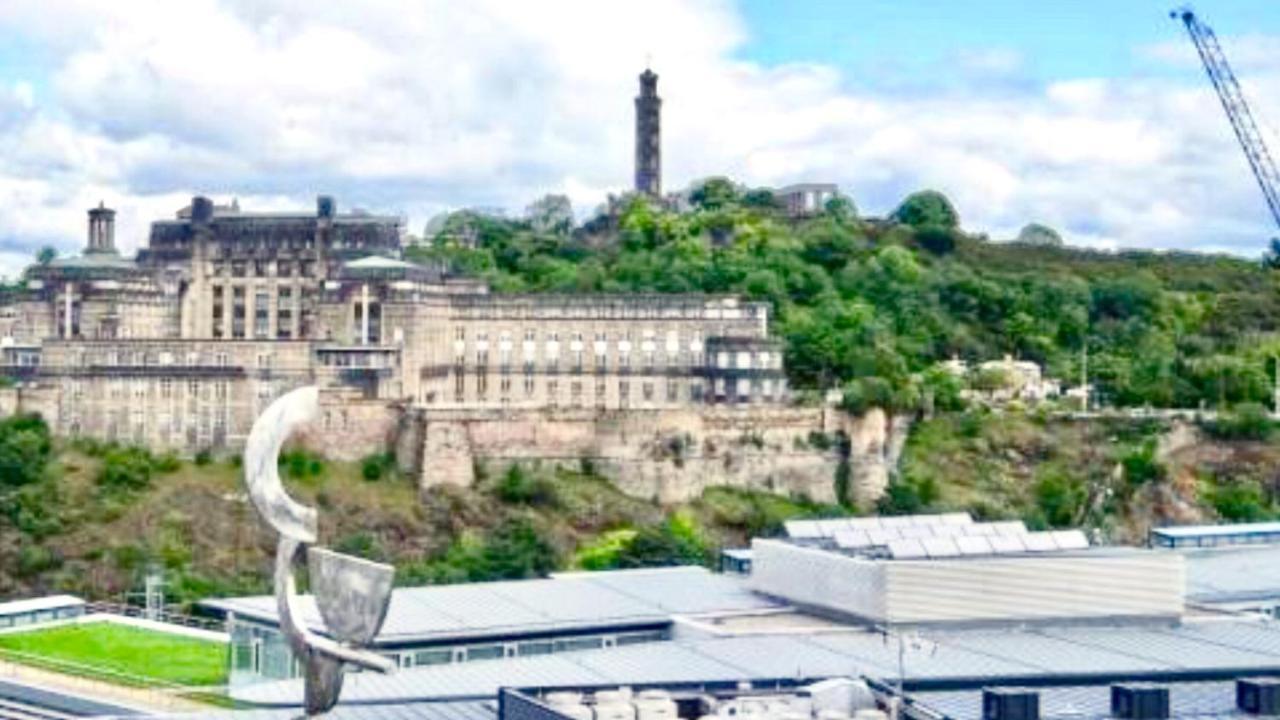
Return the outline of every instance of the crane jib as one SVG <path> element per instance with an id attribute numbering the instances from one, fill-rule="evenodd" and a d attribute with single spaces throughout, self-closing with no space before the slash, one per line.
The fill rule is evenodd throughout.
<path id="1" fill-rule="evenodd" d="M 1171 17 L 1182 22 L 1196 48 L 1206 72 L 1220 100 L 1276 224 L 1280 228 L 1280 175 L 1241 89 L 1213 30 L 1188 9 L 1180 9 L 1171 13 Z"/>

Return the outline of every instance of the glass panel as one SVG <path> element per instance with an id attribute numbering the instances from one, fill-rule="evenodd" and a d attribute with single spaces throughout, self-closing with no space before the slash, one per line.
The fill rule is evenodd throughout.
<path id="1" fill-rule="evenodd" d="M 430 649 L 428 650 L 419 650 L 414 653 L 414 662 L 415 666 L 425 665 L 446 664 L 452 662 L 452 649 Z"/>
<path id="2" fill-rule="evenodd" d="M 520 656 L 549 654 L 554 652 L 555 647 L 553 641 L 533 641 L 520 643 L 518 647 L 518 653 Z"/>
<path id="3" fill-rule="evenodd" d="M 472 646 L 466 648 L 466 657 L 468 661 L 502 658 L 504 656 L 503 647 L 500 645 L 489 645 L 487 646 Z"/>
<path id="4" fill-rule="evenodd" d="M 572 638 L 555 641 L 555 648 L 557 652 L 580 650 L 595 649 L 601 648 L 603 644 L 602 638 L 597 637 Z"/>

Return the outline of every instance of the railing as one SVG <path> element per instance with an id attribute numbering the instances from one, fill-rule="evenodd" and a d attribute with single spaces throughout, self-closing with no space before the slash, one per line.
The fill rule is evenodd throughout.
<path id="1" fill-rule="evenodd" d="M 105 614 L 152 620 L 164 623 L 221 633 L 227 632 L 226 621 L 166 611 L 162 610 L 151 612 L 142 607 L 117 603 L 101 602 L 92 602 L 85 605 L 87 613 Z"/>

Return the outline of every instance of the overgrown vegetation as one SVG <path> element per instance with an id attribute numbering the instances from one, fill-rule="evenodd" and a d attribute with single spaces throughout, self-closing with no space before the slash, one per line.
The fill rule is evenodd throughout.
<path id="1" fill-rule="evenodd" d="M 960 509 L 988 519 L 1022 519 L 1035 528 L 1090 526 L 1117 541 L 1143 541 L 1146 526 L 1171 522 L 1220 519 L 1238 521 L 1280 517 L 1280 480 L 1273 471 L 1280 458 L 1280 446 L 1270 443 L 1270 419 L 1260 434 L 1258 421 L 1227 417 L 1199 428 L 1184 426 L 1184 432 L 1200 432 L 1202 439 L 1185 443 L 1180 450 L 1161 450 L 1160 441 L 1172 429 L 1162 421 L 1120 418 L 1082 422 L 1013 413 L 970 412 L 942 415 L 918 424 L 907 444 L 900 473 L 879 505 L 880 512 L 898 513 Z M 1223 430 L 1223 425 L 1234 428 L 1237 422 L 1248 430 Z"/>
<path id="2" fill-rule="evenodd" d="M 847 407 L 914 410 L 931 400 L 938 410 L 954 409 L 958 390 L 946 375 L 928 372 L 937 362 L 953 357 L 984 361 L 1009 354 L 1043 363 L 1050 375 L 1075 382 L 1086 350 L 1096 400 L 1122 406 L 1230 408 L 1238 404 L 1269 401 L 1272 358 L 1280 353 L 1280 276 L 1246 260 L 1222 256 L 1143 252 L 1106 253 L 1063 247 L 1053 229 L 1032 224 L 1016 243 L 996 243 L 961 230 L 959 213 L 943 195 L 929 191 L 910 196 L 886 221 L 865 222 L 843 198 L 816 217 L 797 222 L 785 218 L 769 192 L 745 189 L 717 177 L 694 189 L 690 211 L 675 214 L 635 197 L 621 201 L 617 215 L 601 217 L 574 234 L 562 220 L 505 219 L 468 211 L 451 216 L 426 245 L 410 250 L 416 259 L 442 260 L 488 279 L 497 291 L 609 292 L 619 291 L 734 292 L 773 304 L 774 332 L 785 340 L 790 381 L 796 389 L 845 389 Z"/>

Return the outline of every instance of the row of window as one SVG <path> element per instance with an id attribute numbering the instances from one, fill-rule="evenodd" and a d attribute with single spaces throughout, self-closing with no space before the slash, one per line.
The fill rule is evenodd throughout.
<path id="1" fill-rule="evenodd" d="M 547 320 L 570 319 L 639 319 L 700 320 L 757 320 L 767 313 L 766 307 L 755 305 L 725 308 L 708 308 L 703 305 L 673 304 L 657 301 L 653 303 L 627 304 L 590 303 L 555 305 L 505 305 L 498 302 L 485 302 L 474 305 L 461 305 L 455 310 L 460 318 L 480 320 L 517 320 L 536 319 Z"/>
<path id="2" fill-rule="evenodd" d="M 673 404 L 683 402 L 700 403 L 704 401 L 706 391 L 701 381 L 668 380 L 660 385 L 654 382 L 633 383 L 627 380 L 618 380 L 616 387 L 618 404 L 626 408 L 635 400 L 648 404 L 659 401 L 659 392 L 666 403 Z M 782 380 L 740 378 L 733 380 L 718 378 L 711 387 L 715 399 L 735 402 L 768 401 L 778 398 L 784 393 L 785 388 Z M 453 402 L 460 404 L 471 401 L 486 402 L 490 389 L 490 378 L 484 374 L 473 374 L 469 383 L 467 373 L 454 373 Z M 538 387 L 537 379 L 531 375 L 525 375 L 518 384 L 511 376 L 500 376 L 496 385 L 499 402 L 508 403 L 515 401 L 516 388 L 523 393 L 523 400 L 534 400 Z M 586 405 L 588 382 L 574 381 L 567 383 L 569 405 L 581 407 Z M 561 396 L 562 383 L 556 379 L 546 379 L 544 387 L 546 404 L 554 406 L 565 399 Z M 595 406 L 604 407 L 609 399 L 609 383 L 601 380 L 590 384 L 592 390 L 591 401 Z M 431 404 L 436 400 L 434 393 L 426 392 L 424 403 Z M 638 389 L 638 396 L 633 396 L 633 388 Z"/>
<path id="3" fill-rule="evenodd" d="M 671 367 L 701 367 L 705 362 L 705 356 L 700 353 L 678 353 L 671 355 L 649 352 L 643 354 L 643 368 L 650 372 Z M 588 367 L 586 360 L 588 355 L 581 351 L 570 352 L 567 368 L 570 372 L 581 373 Z M 590 369 L 595 372 L 609 372 L 610 366 L 608 354 L 590 355 Z M 488 372 L 489 354 L 488 350 L 477 350 L 474 356 L 476 372 Z M 554 373 L 561 371 L 560 358 L 558 353 L 550 353 L 544 357 L 544 370 Z M 507 374 L 512 372 L 512 358 L 510 352 L 499 352 L 498 373 Z M 632 367 L 631 353 L 620 353 L 614 361 L 617 370 L 628 373 Z M 538 368 L 534 357 L 526 355 L 522 367 L 525 374 L 531 374 Z M 455 368 L 460 369 L 466 367 L 466 356 L 457 354 L 454 359 Z"/>
<path id="4" fill-rule="evenodd" d="M 196 379 L 182 381 L 164 376 L 154 383 L 154 395 L 160 399 L 170 399 L 182 395 L 193 400 L 226 400 L 229 396 L 229 382 L 224 379 L 206 383 Z M 105 398 L 112 400 L 120 400 L 131 398 L 138 400 L 148 400 L 153 394 L 153 382 L 149 380 L 137 380 L 129 381 L 118 379 L 107 380 Z M 81 400 L 85 398 L 86 385 L 92 385 L 79 380 L 69 380 L 65 389 L 72 400 Z"/>
<path id="5" fill-rule="evenodd" d="M 515 641 L 511 642 L 420 648 L 380 653 L 402 668 L 406 668 L 508 658 L 544 655 L 556 653 L 618 647 L 667 640 L 670 636 L 664 630 Z M 278 635 L 263 631 L 248 632 L 238 631 L 234 633 L 232 645 L 232 672 L 282 679 L 300 676 L 301 668 Z"/>
<path id="6" fill-rule="evenodd" d="M 251 277 L 260 278 L 276 277 L 281 278 L 299 277 L 306 278 L 317 277 L 318 263 L 313 260 L 278 260 L 257 259 L 253 260 L 218 260 L 212 264 L 212 274 L 220 277 L 243 278 Z"/>
<path id="7" fill-rule="evenodd" d="M 232 367 L 230 354 L 223 352 L 213 353 L 189 352 L 184 355 L 167 351 L 154 352 L 142 351 L 132 352 L 113 349 L 95 353 L 80 352 L 74 358 L 77 365 L 83 367 L 90 365 L 134 367 L 167 366 L 184 365 L 188 367 Z M 257 353 L 255 359 L 255 366 L 260 369 L 270 369 L 275 365 L 273 353 Z"/>
<path id="8" fill-rule="evenodd" d="M 230 313 L 227 312 L 226 294 L 224 286 L 214 285 L 212 292 L 211 318 L 213 338 L 246 339 L 250 321 L 253 339 L 290 339 L 309 336 L 313 320 L 311 312 L 298 306 L 299 295 L 292 287 L 279 287 L 273 296 L 267 289 L 255 289 L 253 296 L 253 306 L 252 319 L 248 315 L 245 286 L 230 286 Z M 308 294 L 307 289 L 303 289 L 301 294 Z M 272 330 L 273 324 L 275 328 L 273 337 Z"/>
<path id="9" fill-rule="evenodd" d="M 0 629 L 18 627 L 58 620 L 74 618 L 84 614 L 83 606 L 73 606 L 70 607 L 35 610 L 24 612 L 0 615 Z"/>

